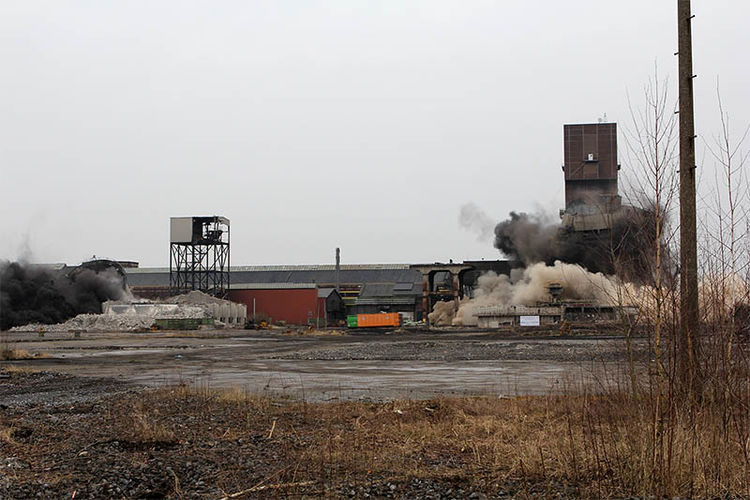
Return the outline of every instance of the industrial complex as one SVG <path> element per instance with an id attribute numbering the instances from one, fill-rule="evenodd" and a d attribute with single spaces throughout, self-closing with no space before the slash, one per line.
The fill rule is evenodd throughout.
<path id="1" fill-rule="evenodd" d="M 171 219 L 169 268 L 139 268 L 136 262 L 122 263 L 128 284 L 135 295 L 152 299 L 161 299 L 191 290 L 198 290 L 244 304 L 249 318 L 289 324 L 327 326 L 344 324 L 346 316 L 380 313 L 399 313 L 405 322 L 425 321 L 437 302 L 458 301 L 471 297 L 480 276 L 488 272 L 509 276 L 513 269 L 523 268 L 527 263 L 521 254 L 512 260 L 387 264 L 341 264 L 338 247 L 333 263 L 326 265 L 230 266 L 230 220 L 225 216 L 216 216 L 176 217 Z M 614 123 L 564 125 L 564 151 L 565 208 L 560 211 L 561 222 L 560 231 L 575 234 L 583 245 L 589 246 L 592 240 L 598 240 L 627 214 L 618 192 L 617 127 Z M 507 307 L 501 315 L 486 309 L 481 313 L 481 325 L 496 326 L 522 314 L 509 314 Z M 537 315 L 549 321 L 566 317 L 556 305 L 548 305 L 544 312 Z M 578 301 L 577 308 L 601 311 L 600 304 Z M 555 302 L 554 290 L 548 302 Z"/>
<path id="2" fill-rule="evenodd" d="M 459 308 L 484 293 L 481 308 L 470 310 L 471 320 L 452 324 L 494 327 L 505 324 L 521 324 L 523 316 L 534 316 L 533 323 L 554 323 L 577 318 L 614 317 L 613 305 L 592 296 L 565 293 L 567 285 L 562 278 L 543 283 L 543 292 L 519 302 L 503 298 L 488 302 L 486 290 L 479 290 L 483 276 L 505 276 L 507 283 L 524 278 L 523 270 L 538 262 L 550 266 L 558 262 L 578 264 L 589 271 L 612 274 L 611 249 L 606 247 L 613 239 L 615 228 L 629 221 L 635 209 L 623 205 L 618 190 L 617 128 L 615 123 L 571 124 L 563 126 L 564 156 L 565 207 L 560 212 L 560 223 L 539 228 L 524 214 L 512 214 L 511 220 L 497 224 L 495 246 L 507 256 L 507 260 L 386 264 L 341 264 L 341 251 L 336 247 L 331 264 L 259 266 L 231 265 L 231 222 L 223 215 L 184 216 L 170 218 L 169 268 L 141 268 L 136 261 L 93 260 L 75 268 L 57 268 L 58 283 L 75 283 L 81 273 L 108 274 L 108 293 L 99 293 L 75 313 L 102 313 L 116 315 L 140 311 L 160 315 L 161 324 L 185 327 L 191 318 L 196 325 L 210 318 L 226 326 L 241 327 L 246 323 L 302 325 L 315 327 L 379 325 L 378 321 L 361 315 L 396 314 L 398 321 L 382 316 L 383 326 L 422 323 L 432 326 L 430 316 L 438 306 L 448 314 L 441 325 L 450 325 Z M 224 300 L 226 304 L 213 304 L 201 298 L 204 314 L 186 319 L 184 308 L 175 313 L 175 306 L 155 306 L 191 292 L 202 292 L 201 296 Z M 223 315 L 231 303 L 242 305 L 242 309 Z M 115 300 L 100 308 L 96 301 Z M 613 250 L 627 252 L 631 248 L 625 245 Z M 34 320 L 36 314 L 32 311 L 24 316 Z M 60 313 L 67 318 L 74 316 L 69 311 Z M 626 236 L 638 233 L 628 230 Z"/>

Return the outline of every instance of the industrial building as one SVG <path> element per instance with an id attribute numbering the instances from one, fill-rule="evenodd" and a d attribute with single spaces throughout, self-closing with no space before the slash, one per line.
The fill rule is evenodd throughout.
<path id="1" fill-rule="evenodd" d="M 231 300 L 245 304 L 251 318 L 254 304 L 256 315 L 291 324 L 308 324 L 315 323 L 332 325 L 344 319 L 346 315 L 385 312 L 400 312 L 405 321 L 421 321 L 438 300 L 457 300 L 471 293 L 479 276 L 485 271 L 493 271 L 499 274 L 509 274 L 511 269 L 522 265 L 518 262 L 498 260 L 494 261 L 469 261 L 459 264 L 454 263 L 412 264 L 304 265 L 276 266 L 235 266 L 230 269 L 228 295 Z M 170 295 L 170 268 L 139 268 L 132 265 L 125 269 L 129 285 L 134 294 L 149 298 L 163 298 Z"/>
<path id="2" fill-rule="evenodd" d="M 248 306 L 248 316 L 252 316 L 254 298 L 256 315 L 293 324 L 318 323 L 320 318 L 324 318 L 329 325 L 345 319 L 346 314 L 353 314 L 385 311 L 404 313 L 406 318 L 421 319 L 421 275 L 406 264 L 330 265 L 253 266 L 233 266 L 229 274 L 229 297 Z M 128 268 L 127 273 L 129 285 L 136 295 L 155 298 L 169 296 L 169 268 Z"/>

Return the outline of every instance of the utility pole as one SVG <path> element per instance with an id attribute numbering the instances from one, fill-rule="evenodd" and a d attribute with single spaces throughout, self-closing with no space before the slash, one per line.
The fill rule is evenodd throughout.
<path id="1" fill-rule="evenodd" d="M 692 19 L 691 0 L 677 0 L 678 8 L 678 52 L 679 107 L 680 191 L 680 289 L 681 293 L 680 308 L 681 319 L 678 349 L 678 371 L 685 389 L 694 395 L 699 386 L 698 374 L 699 330 L 696 217 L 695 144 L 693 94 L 692 44 L 691 27 Z"/>

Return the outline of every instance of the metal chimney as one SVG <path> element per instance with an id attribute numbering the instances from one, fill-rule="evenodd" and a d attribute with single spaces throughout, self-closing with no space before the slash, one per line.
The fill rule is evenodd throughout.
<path id="1" fill-rule="evenodd" d="M 335 260 L 335 269 L 336 289 L 338 291 L 340 291 L 340 248 L 336 247 Z"/>

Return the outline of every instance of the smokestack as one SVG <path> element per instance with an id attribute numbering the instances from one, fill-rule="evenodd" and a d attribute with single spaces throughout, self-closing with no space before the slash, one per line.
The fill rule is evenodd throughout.
<path id="1" fill-rule="evenodd" d="M 336 290 L 340 292 L 340 248 L 336 248 L 335 258 Z"/>

